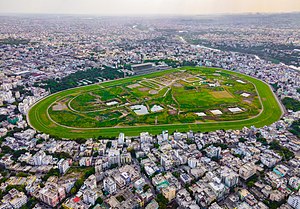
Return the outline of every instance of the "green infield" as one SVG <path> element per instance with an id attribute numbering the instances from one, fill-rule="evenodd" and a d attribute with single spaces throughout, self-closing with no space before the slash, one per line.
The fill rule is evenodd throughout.
<path id="1" fill-rule="evenodd" d="M 30 110 L 27 117 L 30 125 L 39 131 L 63 138 L 88 138 L 101 136 L 106 137 L 117 136 L 121 131 L 130 136 L 137 136 L 141 132 L 149 132 L 153 134 L 157 134 L 164 130 L 175 131 L 186 131 L 190 130 L 204 132 L 222 129 L 239 129 L 252 126 L 261 127 L 279 120 L 283 112 L 281 107 L 269 86 L 265 83 L 254 78 L 236 72 L 213 68 L 183 67 L 185 68 L 167 70 L 141 76 L 136 76 L 67 90 L 53 94 L 36 103 Z"/>

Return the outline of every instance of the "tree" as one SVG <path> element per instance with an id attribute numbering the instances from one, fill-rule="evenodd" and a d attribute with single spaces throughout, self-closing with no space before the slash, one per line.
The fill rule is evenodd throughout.
<path id="1" fill-rule="evenodd" d="M 148 190 L 149 188 L 150 190 L 150 186 L 147 184 L 146 183 L 143 187 L 143 192 L 147 192 Z"/>
<path id="2" fill-rule="evenodd" d="M 17 160 L 21 155 L 26 153 L 28 151 L 24 149 L 20 150 L 18 150 L 13 152 L 13 157 L 12 158 L 13 160 Z"/>
<path id="3" fill-rule="evenodd" d="M 100 154 L 96 151 L 93 152 L 93 157 L 96 157 Z"/>
<path id="4" fill-rule="evenodd" d="M 295 154 L 287 148 L 280 145 L 278 141 L 272 141 L 270 144 L 270 149 L 274 150 L 275 151 L 282 157 L 284 161 L 287 160 L 287 161 L 295 157 Z"/>
<path id="5" fill-rule="evenodd" d="M 195 141 L 191 139 L 187 139 L 186 142 L 188 145 L 195 144 Z"/>
<path id="6" fill-rule="evenodd" d="M 86 139 L 82 138 L 78 138 L 74 140 L 79 144 L 84 144 L 86 141 Z"/>
<path id="7" fill-rule="evenodd" d="M 0 115 L 0 122 L 5 121 L 7 119 L 8 115 Z"/>
<path id="8" fill-rule="evenodd" d="M 106 145 L 106 148 L 109 149 L 112 147 L 112 142 L 110 141 L 108 141 Z"/>
<path id="9" fill-rule="evenodd" d="M 51 169 L 50 169 L 48 173 L 43 176 L 42 179 L 43 181 L 47 181 L 50 176 L 59 176 L 60 172 L 59 173 L 59 169 L 55 169 L 53 168 Z"/>
<path id="10" fill-rule="evenodd" d="M 15 189 L 21 192 L 27 193 L 26 192 L 25 185 L 8 185 L 5 189 L 5 193 L 8 193 L 10 190 Z"/>
<path id="11" fill-rule="evenodd" d="M 247 141 L 245 138 L 241 137 L 240 139 L 239 137 L 239 142 L 242 142 L 243 143 Z"/>
<path id="12" fill-rule="evenodd" d="M 30 175 L 28 173 L 20 172 L 15 176 L 20 177 L 26 177 Z"/>
<path id="13" fill-rule="evenodd" d="M 219 143 L 213 143 L 213 146 L 217 147 L 221 147 L 221 149 L 227 149 L 228 147 L 228 145 L 227 144 Z"/>
<path id="14" fill-rule="evenodd" d="M 73 195 L 75 195 L 77 192 L 77 190 L 75 186 L 70 190 L 70 194 Z"/>
<path id="15" fill-rule="evenodd" d="M 98 78 L 101 77 L 106 79 L 107 80 L 112 80 L 118 78 L 122 78 L 124 77 L 124 73 L 112 68 L 105 66 L 105 69 L 93 68 L 88 69 L 83 71 L 78 71 L 74 73 L 60 79 L 50 79 L 46 81 L 45 81 L 43 86 L 41 86 L 41 83 L 36 83 L 33 85 L 39 87 L 39 86 L 43 87 L 46 89 L 50 89 L 52 93 L 71 88 L 76 87 L 78 86 L 78 82 L 82 80 L 82 79 L 86 79 L 94 83 L 99 82 Z M 94 58 L 89 58 L 92 59 Z"/>
<path id="16" fill-rule="evenodd" d="M 158 143 L 154 143 L 154 148 L 159 149 L 160 145 Z"/>
<path id="17" fill-rule="evenodd" d="M 72 158 L 72 157 L 69 153 L 65 152 L 58 152 L 52 153 L 50 154 L 50 153 L 46 151 L 45 153 L 49 155 L 52 155 L 54 158 L 63 159 Z"/>
<path id="18" fill-rule="evenodd" d="M 98 197 L 96 201 L 96 205 L 97 204 L 101 205 L 103 203 L 103 199 L 100 197 Z"/>
<path id="19" fill-rule="evenodd" d="M 286 109 L 290 110 L 294 110 L 292 111 L 296 112 L 300 110 L 300 101 L 297 100 L 293 98 L 287 97 L 283 99 L 282 102 L 286 108 Z"/>
<path id="20" fill-rule="evenodd" d="M 165 198 L 162 194 L 158 194 L 156 198 L 154 199 L 156 200 L 158 204 L 160 209 L 166 209 L 167 207 L 168 201 L 169 200 Z"/>
<path id="21" fill-rule="evenodd" d="M 176 171 L 172 173 L 174 177 L 179 178 L 180 175 L 179 172 Z"/>
<path id="22" fill-rule="evenodd" d="M 290 132 L 299 137 L 300 137 L 300 119 L 298 120 L 293 122 L 290 128 Z"/>
<path id="23" fill-rule="evenodd" d="M 254 185 L 258 180 L 258 176 L 256 174 L 254 175 L 248 179 L 247 178 L 246 185 L 250 188 L 254 186 Z"/>
<path id="24" fill-rule="evenodd" d="M 91 175 L 95 174 L 95 168 L 93 167 L 90 168 L 85 171 L 84 177 L 87 178 Z"/>
<path id="25" fill-rule="evenodd" d="M 264 138 L 258 137 L 260 138 L 255 139 L 262 144 L 262 145 L 267 146 L 268 144 L 267 140 Z"/>

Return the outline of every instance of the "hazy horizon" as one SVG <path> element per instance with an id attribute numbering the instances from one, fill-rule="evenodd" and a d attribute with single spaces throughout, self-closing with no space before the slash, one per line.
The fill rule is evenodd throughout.
<path id="1" fill-rule="evenodd" d="M 271 3 L 270 0 L 150 0 L 110 0 L 109 2 L 102 0 L 31 0 L 0 0 L 0 14 L 53 14 L 104 15 L 114 16 L 123 15 L 202 15 L 225 14 L 261 13 L 281 13 L 300 12 L 300 0 L 273 0 Z"/>

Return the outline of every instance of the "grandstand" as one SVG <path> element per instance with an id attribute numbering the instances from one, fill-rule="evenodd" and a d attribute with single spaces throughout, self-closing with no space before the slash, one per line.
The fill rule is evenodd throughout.
<path id="1" fill-rule="evenodd" d="M 157 71 L 157 70 L 156 66 L 152 63 L 144 63 L 140 64 L 132 65 L 132 71 L 137 75 L 147 74 Z"/>

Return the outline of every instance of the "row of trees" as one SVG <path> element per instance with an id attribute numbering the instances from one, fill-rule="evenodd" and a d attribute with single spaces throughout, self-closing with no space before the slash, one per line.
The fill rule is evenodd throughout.
<path id="1" fill-rule="evenodd" d="M 300 111 L 300 101 L 297 100 L 289 97 L 287 97 L 283 99 L 282 102 L 286 108 L 286 109 L 291 110 L 293 110 L 295 112 Z"/>
<path id="2" fill-rule="evenodd" d="M 88 80 L 94 83 L 98 82 L 98 77 L 104 78 L 107 80 L 111 80 L 119 78 L 123 78 L 124 74 L 115 69 L 107 67 L 105 67 L 105 69 L 96 68 L 92 68 L 84 71 L 78 71 L 65 77 L 61 79 L 51 79 L 44 82 L 44 88 L 46 89 L 50 89 L 52 93 L 53 93 L 71 88 L 77 87 L 78 86 L 78 82 L 84 79 Z M 36 82 L 35 86 L 39 86 L 38 82 L 37 84 Z"/>
<path id="3" fill-rule="evenodd" d="M 300 118 L 298 121 L 294 121 L 290 128 L 291 128 L 290 132 L 299 137 L 300 137 Z"/>

